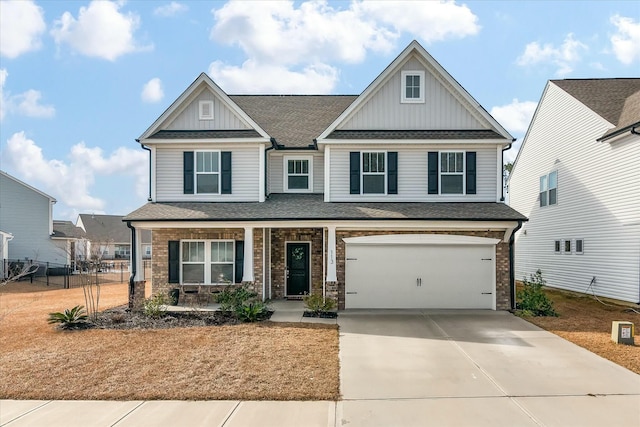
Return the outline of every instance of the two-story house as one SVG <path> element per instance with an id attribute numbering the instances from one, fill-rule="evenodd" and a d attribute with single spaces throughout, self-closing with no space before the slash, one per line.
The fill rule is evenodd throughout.
<path id="1" fill-rule="evenodd" d="M 549 286 L 632 302 L 640 302 L 640 78 L 551 80 L 547 83 L 509 178 L 510 205 L 529 217 L 529 222 L 516 234 L 516 274 L 518 279 L 526 277 L 540 269 Z"/>
<path id="2" fill-rule="evenodd" d="M 218 290 L 230 284 L 247 283 L 265 299 L 282 299 L 316 292 L 337 300 L 340 308 L 460 308 L 509 309 L 513 304 L 513 278 L 510 267 L 513 232 L 527 219 L 503 203 L 502 152 L 509 148 L 514 138 L 438 64 L 415 40 L 359 96 L 229 95 L 202 73 L 137 140 L 150 154 L 150 202 L 124 217 L 137 241 L 141 230 L 152 230 L 152 291 L 163 292 L 178 285 L 198 284 L 201 291 Z M 143 277 L 137 243 L 129 292 L 142 296 Z"/>

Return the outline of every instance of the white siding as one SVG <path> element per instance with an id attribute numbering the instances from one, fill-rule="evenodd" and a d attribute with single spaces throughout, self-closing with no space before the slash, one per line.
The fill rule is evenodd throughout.
<path id="1" fill-rule="evenodd" d="M 389 201 L 420 202 L 447 202 L 454 201 L 477 202 L 496 202 L 498 198 L 496 194 L 497 182 L 497 159 L 495 146 L 449 145 L 441 144 L 416 146 L 402 145 L 386 146 L 387 151 L 398 151 L 398 194 L 392 195 L 349 195 L 349 152 L 354 151 L 379 151 L 384 148 L 377 146 L 332 146 L 330 152 L 330 182 L 331 188 L 330 195 L 331 201 Z M 459 151 L 457 150 L 473 151 L 477 153 L 476 163 L 477 169 L 477 195 L 428 195 L 428 182 L 427 159 L 429 151 L 447 151 L 445 150 Z"/>
<path id="2" fill-rule="evenodd" d="M 611 125 L 551 82 L 543 97 L 516 164 L 510 182 L 510 205 L 530 219 L 516 237 L 516 278 L 521 279 L 541 269 L 548 285 L 579 292 L 586 292 L 638 303 L 640 290 L 640 183 L 640 138 L 636 136 L 610 143 L 601 143 L 596 141 Z M 558 170 L 558 205 L 540 208 L 538 198 L 540 176 Z M 584 239 L 584 254 L 554 254 L 554 240 L 572 239 L 572 250 L 575 251 L 575 239 Z M 594 276 L 596 281 L 592 289 L 588 287 Z"/>
<path id="3" fill-rule="evenodd" d="M 261 153 L 259 145 L 253 144 L 240 147 L 231 145 L 219 145 L 213 146 L 205 144 L 193 144 L 188 146 L 162 145 L 156 147 L 156 172 L 155 176 L 156 202 L 169 201 L 258 201 L 260 180 L 258 164 Z M 199 194 L 183 194 L 183 151 L 216 150 L 232 152 L 232 194 L 207 195 Z"/>
<path id="4" fill-rule="evenodd" d="M 483 125 L 476 119 L 462 103 L 451 94 L 450 90 L 431 74 L 419 60 L 413 58 L 408 61 L 380 87 L 378 91 L 358 110 L 341 125 L 338 129 L 377 129 L 391 129 L 395 130 L 408 129 L 480 129 L 489 128 L 488 124 Z M 425 70 L 425 103 L 401 103 L 401 72 L 408 70 L 414 71 L 419 70 Z"/>
<path id="5" fill-rule="evenodd" d="M 8 259 L 35 259 L 43 262 L 64 263 L 66 259 L 65 251 L 56 247 L 50 236 L 51 219 L 50 214 L 50 199 L 43 195 L 5 176 L 0 173 L 0 230 L 13 234 L 13 238 L 8 244 Z"/>
<path id="6" fill-rule="evenodd" d="M 268 183 L 269 193 L 283 193 L 284 167 L 283 158 L 287 155 L 306 155 L 313 156 L 313 193 L 324 193 L 324 153 L 316 151 L 303 151 L 299 152 L 293 151 L 270 151 L 268 155 Z"/>
<path id="7" fill-rule="evenodd" d="M 217 130 L 240 129 L 250 129 L 250 127 L 230 109 L 215 95 L 206 88 L 199 94 L 173 119 L 169 123 L 164 129 L 171 130 Z M 213 120 L 199 120 L 199 101 L 213 101 Z"/>

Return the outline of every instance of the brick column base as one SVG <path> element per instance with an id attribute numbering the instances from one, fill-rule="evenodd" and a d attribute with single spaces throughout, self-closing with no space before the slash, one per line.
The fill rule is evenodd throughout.
<path id="1" fill-rule="evenodd" d="M 336 304 L 336 307 L 338 307 L 338 282 L 326 282 L 325 285 L 325 298 L 334 300 Z"/>
<path id="2" fill-rule="evenodd" d="M 144 305 L 145 295 L 145 289 L 146 281 L 137 281 L 133 283 L 133 290 L 129 284 L 129 309 L 136 311 L 142 310 Z"/>

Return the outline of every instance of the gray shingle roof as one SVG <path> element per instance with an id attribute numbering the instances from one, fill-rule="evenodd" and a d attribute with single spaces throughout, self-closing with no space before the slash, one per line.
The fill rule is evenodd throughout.
<path id="1" fill-rule="evenodd" d="M 124 217 L 128 221 L 256 221 L 261 220 L 280 221 L 303 220 L 475 220 L 483 221 L 496 220 L 527 220 L 524 216 L 505 204 L 485 202 L 481 203 L 463 202 L 448 203 L 436 202 L 421 203 L 399 202 L 358 203 L 352 202 L 324 202 L 322 194 L 273 194 L 264 203 L 252 202 L 239 203 L 176 202 L 149 203 Z"/>
<path id="2" fill-rule="evenodd" d="M 123 220 L 123 216 L 114 215 L 79 214 L 86 231 L 86 237 L 91 240 L 101 242 L 109 242 L 126 244 L 130 243 L 131 237 L 131 231 Z M 151 243 L 151 234 L 147 231 L 143 231 L 142 236 L 142 243 Z"/>
<path id="3" fill-rule="evenodd" d="M 191 130 L 186 131 L 184 130 L 161 130 L 150 136 L 149 139 L 203 139 L 226 138 L 253 138 L 262 136 L 258 132 L 253 129 L 247 129 L 245 130 L 199 130 L 195 131 Z"/>
<path id="4" fill-rule="evenodd" d="M 327 138 L 334 139 L 504 139 L 501 135 L 490 129 L 484 130 L 337 130 L 331 133 Z"/>
<path id="5" fill-rule="evenodd" d="M 257 123 L 263 129 L 280 144 L 290 147 L 305 148 L 313 144 L 313 140 L 321 134 L 357 97 L 357 95 L 230 95 L 231 99 Z"/>
<path id="6" fill-rule="evenodd" d="M 70 221 L 58 220 L 53 220 L 53 233 L 52 238 L 65 238 L 70 239 L 82 238 L 86 235 L 82 228 L 78 227 Z"/>

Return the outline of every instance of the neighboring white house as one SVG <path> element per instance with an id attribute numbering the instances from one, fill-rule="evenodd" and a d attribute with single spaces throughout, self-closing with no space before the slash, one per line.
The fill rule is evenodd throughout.
<path id="1" fill-rule="evenodd" d="M 513 303 L 513 282 L 510 272 L 510 241 L 513 231 L 527 218 L 503 203 L 502 156 L 514 138 L 415 40 L 359 95 L 228 95 L 203 72 L 137 140 L 151 154 L 150 202 L 124 217 L 138 235 L 145 230 L 153 230 L 153 293 L 184 285 L 197 285 L 198 292 L 217 291 L 231 284 L 246 283 L 264 299 L 298 298 L 307 293 L 318 293 L 337 300 L 339 308 L 460 308 L 509 309 Z M 139 265 L 140 244 L 135 249 L 131 296 L 144 295 L 144 271 Z"/>
<path id="2" fill-rule="evenodd" d="M 529 221 L 516 235 L 516 275 L 519 280 L 540 269 L 549 286 L 580 292 L 586 292 L 630 302 L 640 303 L 640 78 L 590 79 L 552 80 L 546 86 L 515 163 L 508 184 L 511 206 L 528 217 Z"/>
<path id="3" fill-rule="evenodd" d="M 54 198 L 35 188 L 0 170 L 0 228 L 5 234 L 9 233 L 14 237 L 8 242 L 9 259 L 17 259 L 21 260 L 28 259 L 54 263 L 65 264 L 66 254 L 58 248 L 51 238 L 53 230 L 52 208 L 56 201 Z"/>
<path id="4" fill-rule="evenodd" d="M 66 257 L 64 264 L 75 269 L 79 260 L 81 260 L 84 254 L 85 231 L 75 225 L 71 221 L 61 220 L 53 220 L 53 234 L 51 237 L 55 244 Z"/>

